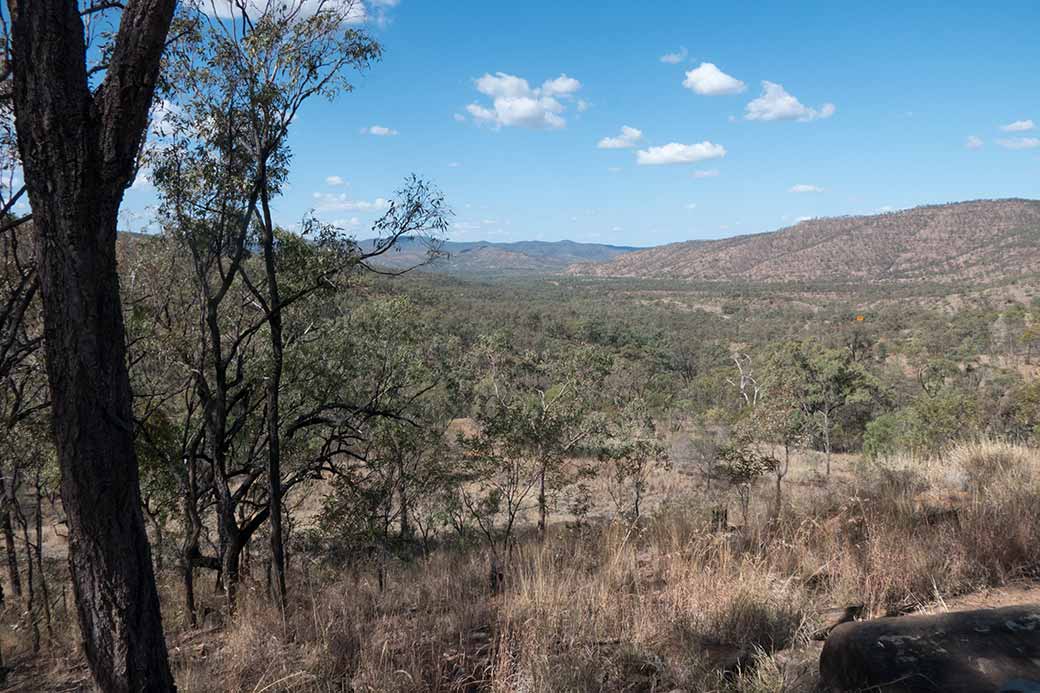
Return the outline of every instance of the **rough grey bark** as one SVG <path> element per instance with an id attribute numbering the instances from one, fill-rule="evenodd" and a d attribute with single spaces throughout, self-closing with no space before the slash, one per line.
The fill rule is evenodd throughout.
<path id="1" fill-rule="evenodd" d="M 13 97 L 18 143 L 34 219 L 55 440 L 62 474 L 61 494 L 69 525 L 69 561 L 85 653 L 98 686 L 108 693 L 176 690 L 169 667 L 150 552 L 141 509 L 137 463 L 133 442 L 131 399 L 115 252 L 117 217 L 125 188 L 131 182 L 176 0 L 129 0 L 125 5 L 101 86 L 90 92 L 83 25 L 75 0 L 9 0 L 13 62 Z"/>

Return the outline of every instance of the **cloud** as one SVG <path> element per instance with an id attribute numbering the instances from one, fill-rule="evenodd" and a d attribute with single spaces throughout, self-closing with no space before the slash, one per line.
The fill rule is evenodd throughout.
<path id="1" fill-rule="evenodd" d="M 320 7 L 326 12 L 341 16 L 344 24 L 361 24 L 374 20 L 380 23 L 385 22 L 385 9 L 396 5 L 398 0 L 368 0 L 367 3 L 361 0 L 296 0 L 287 4 L 286 11 L 291 12 L 298 8 L 296 15 L 299 20 L 314 16 Z M 223 19 L 236 19 L 241 16 L 238 0 L 213 0 L 212 5 L 208 2 L 202 3 L 203 12 Z M 267 0 L 246 0 L 246 11 L 249 17 L 254 19 L 262 15 L 269 4 Z M 369 11 L 369 6 L 377 10 L 374 16 Z"/>
<path id="2" fill-rule="evenodd" d="M 544 81 L 541 92 L 550 96 L 563 96 L 573 94 L 581 88 L 581 82 L 564 74 L 561 74 L 561 76 L 553 80 Z"/>
<path id="3" fill-rule="evenodd" d="M 374 125 L 367 128 L 361 128 L 361 134 L 368 134 L 376 136 L 394 136 L 399 134 L 397 130 L 378 125 Z"/>
<path id="4" fill-rule="evenodd" d="M 314 192 L 313 196 L 317 210 L 321 212 L 358 211 L 363 212 L 384 210 L 389 207 L 389 202 L 383 198 L 377 198 L 373 201 L 357 200 L 350 199 L 346 193 L 330 193 Z"/>
<path id="5" fill-rule="evenodd" d="M 670 143 L 662 146 L 652 147 L 637 152 L 637 164 L 642 165 L 661 165 L 694 163 L 699 161 L 724 157 L 726 153 L 724 146 L 705 141 L 697 144 L 690 144 Z"/>
<path id="6" fill-rule="evenodd" d="M 680 47 L 680 50 L 676 52 L 667 53 L 659 58 L 660 62 L 668 64 L 678 64 L 685 61 L 688 56 L 688 50 L 684 47 Z"/>
<path id="7" fill-rule="evenodd" d="M 1019 137 L 1015 138 L 1001 139 L 996 140 L 997 144 L 1007 149 L 1016 150 L 1034 149 L 1040 147 L 1040 138 L 1032 137 Z"/>
<path id="8" fill-rule="evenodd" d="M 494 75 L 486 74 L 474 81 L 478 91 L 491 99 L 490 107 L 477 103 L 469 104 L 466 109 L 477 124 L 487 124 L 496 128 L 507 127 L 521 127 L 539 129 L 557 129 L 565 127 L 566 122 L 561 114 L 567 110 L 563 102 L 569 100 L 581 87 L 581 82 L 562 73 L 558 78 L 545 81 L 539 88 L 532 88 L 524 78 L 499 72 Z"/>
<path id="9" fill-rule="evenodd" d="M 831 117 L 835 113 L 836 109 L 832 103 L 825 103 L 819 110 L 807 107 L 799 102 L 797 98 L 787 92 L 782 85 L 767 81 L 762 82 L 763 91 L 762 95 L 748 103 L 746 109 L 745 119 L 762 121 L 793 120 L 804 122 Z"/>
<path id="10" fill-rule="evenodd" d="M 586 112 L 591 106 L 589 102 L 583 99 L 578 99 L 576 103 L 576 110 L 580 113 Z"/>
<path id="11" fill-rule="evenodd" d="M 700 95 L 725 95 L 743 92 L 747 88 L 743 82 L 723 72 L 714 64 L 705 62 L 695 69 L 688 71 L 682 85 Z"/>
<path id="12" fill-rule="evenodd" d="M 453 119 L 457 122 L 465 122 L 466 118 L 463 114 L 459 113 L 454 113 L 453 115 Z"/>
<path id="13" fill-rule="evenodd" d="M 130 188 L 138 190 L 145 189 L 153 188 L 152 172 L 150 168 L 142 167 L 137 172 L 134 180 Z M 15 186 L 16 188 L 21 186 Z"/>
<path id="14" fill-rule="evenodd" d="M 333 175 L 325 178 L 325 182 L 328 186 L 332 187 L 336 187 L 346 185 L 346 181 L 341 177 L 337 175 Z"/>
<path id="15" fill-rule="evenodd" d="M 1004 125 L 1000 129 L 1005 132 L 1021 132 L 1033 130 L 1035 126 L 1034 122 L 1030 119 L 1025 120 L 1020 120 Z"/>
<path id="16" fill-rule="evenodd" d="M 642 140 L 643 133 L 639 129 L 626 125 L 622 126 L 620 135 L 616 137 L 606 137 L 600 140 L 597 144 L 597 148 L 604 149 L 621 149 L 633 147 Z"/>
<path id="17" fill-rule="evenodd" d="M 798 184 L 791 186 L 788 190 L 789 193 L 820 193 L 825 192 L 823 188 L 819 186 L 810 184 Z"/>
<path id="18" fill-rule="evenodd" d="M 716 177 L 719 175 L 719 171 L 716 169 L 710 169 L 706 170 L 697 170 L 692 173 L 692 177 L 699 179 L 714 177 Z"/>
<path id="19" fill-rule="evenodd" d="M 975 150 L 980 149 L 984 146 L 984 142 L 980 137 L 973 135 L 966 137 L 965 146 L 968 149 Z"/>

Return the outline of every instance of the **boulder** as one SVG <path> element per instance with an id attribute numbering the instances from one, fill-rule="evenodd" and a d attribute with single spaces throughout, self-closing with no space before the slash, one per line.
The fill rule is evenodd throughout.
<path id="1" fill-rule="evenodd" d="M 813 640 L 822 641 L 838 626 L 842 624 L 854 621 L 860 618 L 864 609 L 864 604 L 855 604 L 840 608 L 833 608 L 824 610 L 820 615 L 821 627 L 812 633 L 811 637 Z"/>
<path id="2" fill-rule="evenodd" d="M 929 615 L 905 616 L 847 623 L 837 626 L 827 637 L 820 659 L 821 684 L 824 690 L 839 691 L 869 690 L 887 693 L 1013 693 L 1040 693 L 1040 604 Z"/>

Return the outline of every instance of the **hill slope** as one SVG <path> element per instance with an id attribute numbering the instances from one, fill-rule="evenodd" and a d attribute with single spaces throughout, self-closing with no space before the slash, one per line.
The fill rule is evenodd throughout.
<path id="1" fill-rule="evenodd" d="M 509 243 L 447 241 L 440 246 L 444 255 L 423 268 L 427 270 L 457 274 L 557 273 L 582 263 L 607 262 L 637 248 L 567 241 L 548 242 L 542 241 L 525 241 Z M 396 249 L 381 257 L 377 264 L 393 268 L 413 267 L 426 259 L 427 247 L 422 241 L 405 237 L 399 241 Z M 371 247 L 373 240 L 361 241 L 362 247 Z"/>
<path id="2" fill-rule="evenodd" d="M 923 207 L 879 215 L 813 219 L 773 232 L 709 241 L 689 241 L 629 253 L 602 264 L 571 266 L 573 275 L 732 281 L 887 281 L 986 282 L 1038 271 L 1040 264 L 1040 201 L 1017 199 L 975 201 Z"/>

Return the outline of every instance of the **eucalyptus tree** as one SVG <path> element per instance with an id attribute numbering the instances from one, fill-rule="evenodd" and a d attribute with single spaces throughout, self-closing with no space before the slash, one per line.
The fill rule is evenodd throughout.
<path id="1" fill-rule="evenodd" d="M 376 298 L 356 306 L 339 325 L 340 340 L 333 337 L 334 357 L 342 354 L 354 372 L 345 377 L 330 373 L 341 382 L 354 382 L 351 400 L 366 401 L 367 416 L 358 422 L 364 427 L 354 445 L 343 446 L 330 461 L 329 469 L 333 476 L 333 492 L 326 497 L 320 527 L 352 552 L 375 546 L 382 554 L 395 543 L 409 553 L 417 530 L 428 548 L 431 529 L 429 506 L 447 490 L 454 490 L 455 477 L 450 465 L 447 430 L 456 410 L 447 366 L 452 360 L 453 340 L 437 336 L 414 303 L 402 298 Z"/>
<path id="2" fill-rule="evenodd" d="M 130 370 L 135 395 L 134 408 L 136 439 L 141 475 L 143 508 L 154 529 L 158 553 L 164 550 L 164 540 L 179 531 L 178 563 L 183 582 L 186 613 L 192 626 L 197 624 L 194 578 L 197 567 L 220 571 L 219 556 L 203 554 L 200 541 L 206 528 L 203 520 L 214 503 L 211 468 L 203 462 L 206 428 L 202 402 L 196 383 L 199 371 L 205 367 L 199 321 L 200 303 L 189 254 L 183 253 L 183 245 L 170 234 L 152 237 L 129 237 L 120 245 Z M 173 525 L 174 532 L 167 531 L 167 522 Z M 176 523 L 169 522 L 175 514 L 179 516 Z"/>
<path id="3" fill-rule="evenodd" d="M 877 381 L 861 362 L 856 361 L 850 351 L 845 349 L 824 349 L 811 340 L 793 353 L 793 364 L 801 373 L 801 379 L 804 385 L 803 396 L 803 408 L 807 414 L 816 418 L 823 438 L 826 461 L 826 472 L 829 477 L 831 470 L 832 436 L 836 414 L 851 404 L 870 401 L 878 391 Z"/>
<path id="4" fill-rule="evenodd" d="M 578 459 L 592 448 L 593 439 L 603 430 L 603 421 L 595 406 L 599 387 L 610 368 L 608 358 L 596 348 L 580 347 L 558 352 L 514 352 L 501 335 L 483 338 L 473 349 L 471 367 L 476 375 L 473 387 L 473 413 L 478 431 L 473 435 L 459 437 L 459 462 L 464 478 L 457 493 L 460 504 L 486 540 L 492 555 L 493 583 L 497 585 L 511 551 L 517 525 L 529 509 L 536 510 L 539 537 L 546 535 L 551 501 L 589 471 Z"/>
<path id="5" fill-rule="evenodd" d="M 639 520 L 642 512 L 642 503 L 651 475 L 656 471 L 667 469 L 669 465 L 668 449 L 658 434 L 657 426 L 645 401 L 637 397 L 631 401 L 622 403 L 606 430 L 605 439 L 599 447 L 598 459 L 607 466 L 607 488 L 619 516 L 635 522 Z"/>
<path id="6" fill-rule="evenodd" d="M 762 395 L 751 417 L 737 424 L 754 428 L 753 433 L 765 444 L 772 446 L 779 445 L 783 450 L 783 458 L 775 457 L 776 461 L 772 468 L 775 482 L 775 513 L 778 518 L 782 510 L 782 484 L 790 469 L 791 453 L 793 449 L 806 446 L 811 442 L 814 426 L 809 408 L 809 385 L 797 360 L 792 362 L 789 351 L 782 346 L 767 356 Z"/>
<path id="7" fill-rule="evenodd" d="M 9 587 L 18 598 L 22 594 L 12 516 L 18 502 L 17 481 L 22 461 L 7 443 L 18 427 L 48 406 L 42 351 L 42 323 L 35 268 L 35 256 L 31 224 L 21 224 L 0 233 L 0 384 L 0 468 L 0 524 L 4 537 Z"/>
<path id="8" fill-rule="evenodd" d="M 260 204 L 247 211 L 247 219 L 254 215 L 263 254 L 263 287 L 242 273 L 260 306 L 267 324 L 271 353 L 270 366 L 265 378 L 268 468 L 273 583 L 276 599 L 285 602 L 284 550 L 282 533 L 281 444 L 281 416 L 279 399 L 285 350 L 284 311 L 299 298 L 321 286 L 343 267 L 330 266 L 327 272 L 317 272 L 310 284 L 286 296 L 280 287 L 276 255 L 275 223 L 270 207 L 271 199 L 280 193 L 286 176 L 289 153 L 286 140 L 290 126 L 305 102 L 313 96 L 332 97 L 351 88 L 346 72 L 365 68 L 381 54 L 379 46 L 363 32 L 346 25 L 356 13 L 355 3 L 300 0 L 271 0 L 261 3 L 240 3 L 241 21 L 225 21 L 209 18 L 202 39 L 210 44 L 209 73 L 239 92 L 243 107 L 236 109 L 240 130 L 233 135 L 241 140 L 252 175 L 251 187 L 257 191 Z"/>
<path id="9" fill-rule="evenodd" d="M 20 157 L 33 218 L 46 339 L 46 351 L 55 437 L 62 476 L 61 495 L 69 526 L 69 556 L 80 627 L 89 666 L 99 686 L 106 691 L 173 691 L 147 536 L 142 515 L 115 247 L 118 213 L 124 192 L 134 175 L 176 0 L 128 0 L 122 3 L 61 0 L 8 0 L 9 32 L 4 73 L 9 76 Z M 109 30 L 90 33 L 83 16 L 93 20 L 102 12 L 112 13 Z M 88 55 L 102 58 L 98 64 L 88 67 Z M 96 35 L 102 44 L 87 46 Z"/>
<path id="10" fill-rule="evenodd" d="M 289 168 L 288 131 L 305 103 L 314 96 L 331 98 L 352 88 L 348 77 L 380 57 L 380 46 L 353 23 L 357 3 L 295 0 L 291 2 L 235 2 L 228 13 L 200 11 L 185 16 L 185 37 L 169 55 L 169 73 L 178 77 L 170 92 L 169 127 L 174 142 L 156 155 L 156 177 L 163 195 L 169 225 L 191 245 L 206 311 L 208 366 L 213 385 L 203 387 L 220 521 L 225 582 L 232 605 L 237 570 L 235 553 L 246 535 L 234 526 L 233 506 L 239 503 L 228 482 L 226 417 L 230 406 L 239 403 L 245 412 L 262 403 L 253 392 L 262 389 L 268 508 L 257 520 L 270 519 L 274 595 L 282 603 L 285 597 L 282 521 L 283 409 L 281 397 L 286 350 L 294 337 L 288 326 L 290 308 L 313 294 L 341 288 L 374 258 L 388 251 L 401 236 L 435 234 L 446 229 L 444 198 L 423 180 L 413 177 L 373 227 L 381 239 L 367 249 L 341 237 L 336 228 L 305 219 L 303 233 L 318 252 L 307 255 L 308 262 L 295 264 L 293 234 L 279 230 L 271 212 L 271 200 L 281 193 Z M 227 341 L 218 319 L 226 298 L 243 293 L 232 286 L 239 280 L 257 311 Z M 267 335 L 266 370 L 245 378 L 246 369 L 229 370 L 263 329 Z M 246 261 L 253 243 L 262 251 L 262 262 Z"/>
<path id="11" fill-rule="evenodd" d="M 4 537 L 9 588 L 16 597 L 22 597 L 22 584 L 19 571 L 13 517 L 18 497 L 16 485 L 21 460 L 10 452 L 8 441 L 16 427 L 47 406 L 46 382 L 42 372 L 42 324 L 31 216 L 25 212 L 26 187 L 22 179 L 12 103 L 10 98 L 11 78 L 8 70 L 0 79 L 0 382 L 4 383 L 0 395 L 0 524 Z"/>

